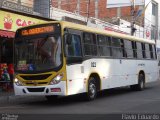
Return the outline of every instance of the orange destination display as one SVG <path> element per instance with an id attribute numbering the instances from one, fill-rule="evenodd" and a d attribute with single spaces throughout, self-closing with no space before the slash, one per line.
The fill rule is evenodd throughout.
<path id="1" fill-rule="evenodd" d="M 32 35 L 45 33 L 54 32 L 54 26 L 44 26 L 46 27 L 32 28 L 27 30 L 23 30 L 21 31 L 21 35 L 24 36 Z"/>

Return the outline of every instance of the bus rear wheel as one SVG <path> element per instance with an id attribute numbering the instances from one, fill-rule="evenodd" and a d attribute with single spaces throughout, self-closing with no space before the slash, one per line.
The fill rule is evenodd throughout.
<path id="1" fill-rule="evenodd" d="M 88 82 L 88 89 L 87 96 L 86 97 L 88 101 L 94 100 L 96 98 L 97 94 L 97 90 L 96 81 L 94 77 L 91 77 Z"/>
<path id="2" fill-rule="evenodd" d="M 129 87 L 133 90 L 141 91 L 144 90 L 145 86 L 145 78 L 144 74 L 139 74 L 138 79 L 138 84 L 134 85 L 132 85 Z"/>
<path id="3" fill-rule="evenodd" d="M 137 90 L 141 91 L 144 90 L 145 86 L 145 78 L 143 74 L 139 74 L 139 78 L 138 76 L 139 81 L 137 86 Z"/>

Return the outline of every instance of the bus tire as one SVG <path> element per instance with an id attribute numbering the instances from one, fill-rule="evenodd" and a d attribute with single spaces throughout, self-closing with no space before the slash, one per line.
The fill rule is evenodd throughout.
<path id="1" fill-rule="evenodd" d="M 48 95 L 50 96 L 45 96 L 48 101 L 53 102 L 51 101 L 56 101 L 58 97 L 57 95 Z"/>
<path id="2" fill-rule="evenodd" d="M 139 74 L 138 79 L 138 83 L 136 87 L 137 89 L 136 90 L 140 91 L 144 90 L 145 86 L 145 79 L 144 74 Z"/>
<path id="3" fill-rule="evenodd" d="M 140 73 L 142 74 L 139 74 L 138 79 L 138 84 L 134 85 L 132 85 L 129 87 L 133 90 L 140 91 L 144 90 L 145 86 L 145 78 L 144 74 Z"/>
<path id="4" fill-rule="evenodd" d="M 88 89 L 87 96 L 86 97 L 88 101 L 90 101 L 95 99 L 97 95 L 97 90 L 96 81 L 94 77 L 90 77 L 88 83 Z"/>

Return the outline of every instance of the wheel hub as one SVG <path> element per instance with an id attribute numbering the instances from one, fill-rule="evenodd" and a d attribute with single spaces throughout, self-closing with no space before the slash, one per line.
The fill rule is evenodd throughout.
<path id="1" fill-rule="evenodd" d="M 94 97 L 96 92 L 96 88 L 94 84 L 92 82 L 89 86 L 89 92 L 91 97 Z"/>

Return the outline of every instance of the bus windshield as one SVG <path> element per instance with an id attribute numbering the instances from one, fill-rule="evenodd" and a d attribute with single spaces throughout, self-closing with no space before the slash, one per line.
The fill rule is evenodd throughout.
<path id="1" fill-rule="evenodd" d="M 43 35 L 43 37 L 39 37 L 35 38 L 29 37 L 31 38 L 22 40 L 24 39 L 19 38 L 15 40 L 15 70 L 18 71 L 23 71 L 27 72 L 32 71 L 37 72 L 50 70 L 55 68 L 61 65 L 62 61 L 61 56 L 61 39 L 60 35 L 56 34 L 57 35 L 51 36 Z"/>

